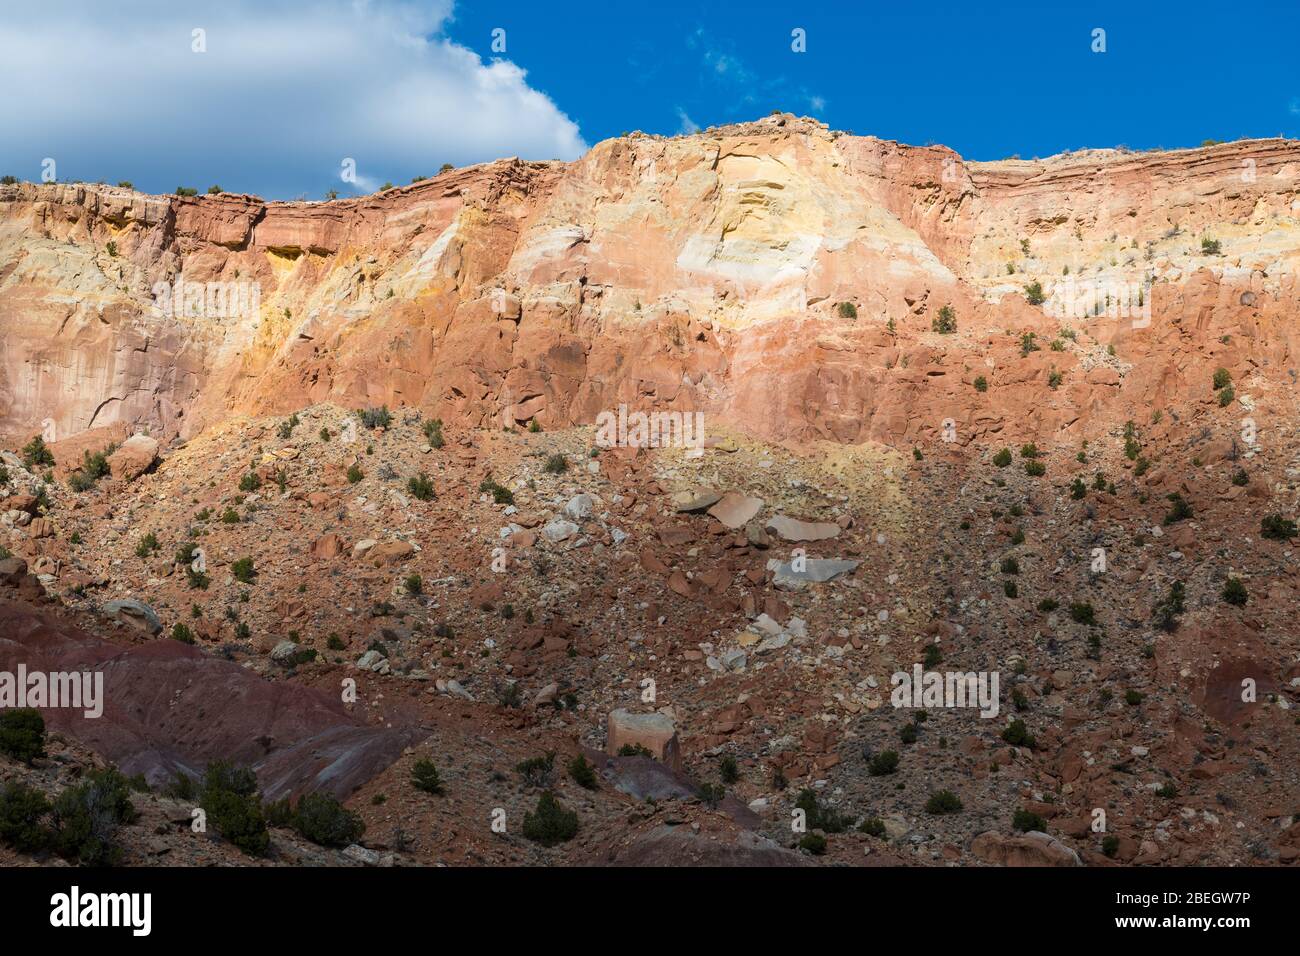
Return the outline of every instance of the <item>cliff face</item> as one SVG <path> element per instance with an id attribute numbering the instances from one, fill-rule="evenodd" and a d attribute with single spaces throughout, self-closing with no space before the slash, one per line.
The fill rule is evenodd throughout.
<path id="1" fill-rule="evenodd" d="M 695 410 L 770 440 L 908 443 L 934 435 L 952 418 L 962 444 L 989 435 L 1039 437 L 1204 396 L 1210 369 L 1228 366 L 1265 408 L 1293 411 L 1297 260 L 1300 256 L 1300 143 L 1253 140 L 1177 152 L 1088 151 L 1039 161 L 963 162 L 955 153 L 833 133 L 810 121 L 778 116 L 671 140 L 638 135 L 604 142 L 574 164 L 498 161 L 360 199 L 317 203 L 267 203 L 247 196 L 153 197 L 101 185 L 0 186 L 0 432 L 12 440 L 52 422 L 57 438 L 117 423 L 188 435 L 232 413 L 278 413 L 313 403 L 418 405 L 449 420 L 478 425 L 536 417 L 547 428 L 586 422 L 617 405 Z M 931 330 L 944 304 L 956 315 L 954 335 Z M 1025 287 L 1037 281 L 1048 298 L 1042 305 L 1026 302 Z M 1041 348 L 1023 355 L 1027 331 Z"/>

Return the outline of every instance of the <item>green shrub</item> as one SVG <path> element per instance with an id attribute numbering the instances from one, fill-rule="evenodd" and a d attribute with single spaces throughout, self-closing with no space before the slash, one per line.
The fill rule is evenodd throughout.
<path id="1" fill-rule="evenodd" d="M 1297 526 L 1295 521 L 1283 518 L 1280 514 L 1271 514 L 1264 517 L 1261 521 L 1261 536 L 1266 539 L 1277 540 L 1288 540 L 1297 536 Z"/>
<path id="2" fill-rule="evenodd" d="M 248 584 L 252 582 L 256 576 L 256 572 L 253 561 L 251 557 L 244 557 L 237 560 L 231 564 L 231 570 L 235 579 L 241 583 Z"/>
<path id="3" fill-rule="evenodd" d="M 206 813 L 208 821 L 220 836 L 250 856 L 262 856 L 270 849 L 270 838 L 263 810 L 255 791 L 247 794 L 205 783 L 201 796 L 200 805 Z"/>
<path id="4" fill-rule="evenodd" d="M 26 467 L 30 470 L 45 466 L 54 466 L 55 460 L 45 443 L 42 435 L 36 435 L 21 451 L 21 456 Z"/>
<path id="5" fill-rule="evenodd" d="M 422 576 L 414 573 L 407 576 L 404 581 L 404 588 L 407 593 L 411 595 L 421 595 L 423 587 Z"/>
<path id="6" fill-rule="evenodd" d="M 1091 626 L 1096 624 L 1095 615 L 1095 610 L 1090 602 L 1072 602 L 1069 606 L 1069 612 L 1071 619 L 1077 623 L 1083 624 Z"/>
<path id="7" fill-rule="evenodd" d="M 413 768 L 411 784 L 418 790 L 435 795 L 441 795 L 444 791 L 444 786 L 434 762 L 426 758 L 416 761 Z"/>
<path id="8" fill-rule="evenodd" d="M 539 787 L 549 787 L 551 780 L 555 756 L 555 752 L 549 752 L 544 755 L 529 758 L 516 765 L 516 769 L 521 775 L 528 786 Z"/>
<path id="9" fill-rule="evenodd" d="M 1235 398 L 1235 390 L 1230 386 L 1225 388 L 1219 393 L 1218 400 L 1220 407 L 1226 407 L 1230 405 Z"/>
<path id="10" fill-rule="evenodd" d="M 1047 823 L 1041 815 L 1023 809 L 1019 809 L 1014 812 L 1012 824 L 1013 829 L 1022 832 L 1036 831 L 1041 832 L 1047 832 Z"/>
<path id="11" fill-rule="evenodd" d="M 364 473 L 357 463 L 352 463 L 346 471 L 346 477 L 349 483 L 355 484 L 361 481 L 364 477 Z"/>
<path id="12" fill-rule="evenodd" d="M 195 638 L 190 628 L 185 624 L 181 622 L 177 622 L 173 626 L 171 633 L 171 638 L 182 643 L 191 645 L 195 643 Z"/>
<path id="13" fill-rule="evenodd" d="M 800 793 L 794 806 L 804 811 L 809 830 L 821 830 L 827 833 L 840 833 L 845 831 L 852 822 L 850 818 L 834 809 L 823 805 L 818 801 L 815 790 L 806 787 Z"/>
<path id="14" fill-rule="evenodd" d="M 1153 621 L 1157 627 L 1168 632 L 1173 632 L 1177 627 L 1177 617 L 1184 612 L 1185 596 L 1185 588 L 1182 581 L 1175 581 L 1171 586 L 1169 594 L 1161 601 L 1156 604 L 1153 613 Z"/>
<path id="15" fill-rule="evenodd" d="M 497 504 L 514 505 L 514 497 L 512 492 L 507 488 L 499 484 L 492 478 L 488 478 L 480 483 L 479 490 L 491 494 L 494 502 Z"/>
<path id="16" fill-rule="evenodd" d="M 51 805 L 41 792 L 20 782 L 10 782 L 0 794 L 0 841 L 18 851 L 28 853 L 39 852 L 48 848 L 52 842 L 53 834 L 45 822 L 50 815 Z"/>
<path id="17" fill-rule="evenodd" d="M 1221 244 L 1219 240 L 1208 237 L 1202 237 L 1201 244 L 1202 253 L 1206 255 L 1219 255 L 1221 251 Z"/>
<path id="18" fill-rule="evenodd" d="M 1011 451 L 1007 448 L 1003 448 L 994 455 L 993 462 L 998 467 L 1005 467 L 1011 463 L 1012 457 Z"/>
<path id="19" fill-rule="evenodd" d="M 1008 727 L 1004 729 L 1001 735 L 1002 739 L 1012 745 L 1029 749 L 1035 749 L 1036 741 L 1033 735 L 1028 732 L 1025 722 L 1020 717 L 1011 721 Z"/>
<path id="20" fill-rule="evenodd" d="M 939 310 L 932 322 L 932 331 L 942 334 L 951 334 L 957 332 L 957 324 L 954 310 L 947 303 L 939 309 Z"/>
<path id="21" fill-rule="evenodd" d="M 721 780 L 728 785 L 734 784 L 738 781 L 740 777 L 738 765 L 734 756 L 727 754 L 722 757 L 719 764 L 719 771 Z"/>
<path id="22" fill-rule="evenodd" d="M 1173 492 L 1166 497 L 1173 504 L 1170 510 L 1164 517 L 1162 523 L 1166 526 L 1192 517 L 1193 511 L 1189 503 L 1177 492 Z"/>
<path id="23" fill-rule="evenodd" d="M 1130 706 L 1137 706 L 1144 700 L 1144 695 L 1135 690 L 1130 689 L 1125 692 L 1125 702 Z"/>
<path id="24" fill-rule="evenodd" d="M 33 708 L 6 708 L 0 712 L 0 753 L 30 765 L 38 758 L 44 756 L 45 730 L 44 720 L 39 711 Z"/>
<path id="25" fill-rule="evenodd" d="M 838 304 L 838 313 L 841 318 L 854 319 L 858 318 L 858 312 L 856 306 L 851 302 L 844 301 Z"/>
<path id="26" fill-rule="evenodd" d="M 899 761 L 899 754 L 893 750 L 884 750 L 872 757 L 868 765 L 869 773 L 873 776 L 884 776 L 896 772 Z"/>
<path id="27" fill-rule="evenodd" d="M 424 472 L 408 479 L 408 490 L 413 497 L 421 501 L 430 501 L 436 498 L 433 483 Z"/>
<path id="28" fill-rule="evenodd" d="M 819 856 L 825 853 L 827 846 L 827 841 L 825 837 L 820 834 L 814 833 L 806 833 L 801 838 L 798 845 L 802 849 L 815 856 Z"/>
<path id="29" fill-rule="evenodd" d="M 527 839 L 548 847 L 554 846 L 572 839 L 576 835 L 578 828 L 578 814 L 574 811 L 569 811 L 561 805 L 549 790 L 541 794 L 535 812 L 525 814 L 523 834 Z"/>
<path id="30" fill-rule="evenodd" d="M 1024 287 L 1026 301 L 1031 305 L 1040 305 L 1045 301 L 1045 297 L 1040 281 L 1034 281 Z"/>
<path id="31" fill-rule="evenodd" d="M 382 428 L 387 428 L 392 424 L 393 418 L 386 404 L 378 408 L 370 408 L 358 410 L 357 414 L 365 427 L 369 429 Z"/>
<path id="32" fill-rule="evenodd" d="M 1058 602 L 1051 598 L 1045 598 L 1038 603 L 1038 611 L 1045 613 L 1050 613 L 1056 610 L 1059 606 Z"/>
<path id="33" fill-rule="evenodd" d="M 549 474 L 561 474 L 567 472 L 569 466 L 566 457 L 559 453 L 548 456 L 544 466 L 544 471 Z"/>
<path id="34" fill-rule="evenodd" d="M 947 815 L 959 813 L 963 808 L 961 800 L 950 790 L 944 789 L 931 794 L 925 806 L 926 812 L 935 815 Z"/>
<path id="35" fill-rule="evenodd" d="M 115 841 L 119 826 L 134 822 L 138 815 L 130 799 L 130 788 L 126 778 L 113 768 L 88 772 L 82 784 L 63 791 L 53 802 L 51 811 L 55 849 L 59 854 L 86 866 L 115 865 L 121 859 L 121 849 Z"/>
<path id="36" fill-rule="evenodd" d="M 594 767 L 582 754 L 578 754 L 568 764 L 568 771 L 572 779 L 580 786 L 588 790 L 595 790 L 598 786 L 598 782 Z"/>
<path id="37" fill-rule="evenodd" d="M 1044 475 L 1046 471 L 1046 465 L 1041 461 L 1036 459 L 1025 462 L 1025 468 L 1026 474 L 1032 477 L 1040 477 Z"/>
<path id="38" fill-rule="evenodd" d="M 982 393 L 987 392 L 988 388 L 988 383 L 986 377 L 982 376 L 977 376 L 973 383 L 976 391 Z"/>
<path id="39" fill-rule="evenodd" d="M 1223 602 L 1236 606 L 1245 606 L 1248 600 L 1248 592 L 1243 582 L 1238 577 L 1229 577 L 1226 582 L 1221 595 Z"/>
<path id="40" fill-rule="evenodd" d="M 1228 387 L 1232 380 L 1229 371 L 1225 368 L 1219 367 L 1213 374 L 1213 387 L 1216 392 Z"/>
<path id="41" fill-rule="evenodd" d="M 1015 557 L 1007 557 L 1002 560 L 1000 567 L 1001 573 L 1011 575 L 1018 575 L 1020 571 L 1018 562 Z"/>
<path id="42" fill-rule="evenodd" d="M 337 799 L 327 793 L 317 792 L 305 795 L 298 800 L 294 815 L 294 828 L 301 835 L 312 842 L 325 846 L 346 846 L 356 842 L 365 830 L 364 823 L 358 815 L 342 806 Z"/>
<path id="43" fill-rule="evenodd" d="M 623 757 L 653 757 L 652 752 L 642 744 L 623 744 L 619 749 L 618 756 Z"/>
<path id="44" fill-rule="evenodd" d="M 423 428 L 423 432 L 431 447 L 435 449 L 439 449 L 445 446 L 445 440 L 442 432 L 443 424 L 441 419 L 432 419 L 425 422 Z"/>
<path id="45" fill-rule="evenodd" d="M 867 835 L 883 839 L 887 834 L 886 827 L 881 819 L 873 817 L 868 817 L 858 827 L 858 831 Z"/>

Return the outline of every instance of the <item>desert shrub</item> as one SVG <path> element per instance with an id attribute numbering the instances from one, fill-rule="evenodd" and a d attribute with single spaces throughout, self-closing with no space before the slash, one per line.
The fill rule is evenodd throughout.
<path id="1" fill-rule="evenodd" d="M 1032 477 L 1040 477 L 1044 475 L 1046 471 L 1046 465 L 1040 460 L 1035 459 L 1025 462 L 1025 468 L 1026 474 Z"/>
<path id="2" fill-rule="evenodd" d="M 553 773 L 555 753 L 550 751 L 544 755 L 529 758 L 516 765 L 516 769 L 521 775 L 528 786 L 544 788 L 550 785 Z"/>
<path id="3" fill-rule="evenodd" d="M 173 625 L 171 633 L 171 638 L 185 644 L 195 644 L 195 639 L 192 631 L 187 625 L 182 622 L 178 622 Z"/>
<path id="4" fill-rule="evenodd" d="M 1130 689 L 1125 692 L 1125 702 L 1130 706 L 1137 706 L 1144 700 L 1144 695 L 1137 691 L 1132 689 Z"/>
<path id="5" fill-rule="evenodd" d="M 346 471 L 346 477 L 349 483 L 355 484 L 361 481 L 364 477 L 364 473 L 357 463 L 352 463 Z"/>
<path id="6" fill-rule="evenodd" d="M 256 572 L 252 557 L 244 557 L 237 560 L 231 564 L 231 571 L 236 580 L 242 583 L 247 584 L 252 582 L 256 576 Z"/>
<path id="7" fill-rule="evenodd" d="M 121 848 L 115 843 L 118 827 L 135 821 L 137 813 L 130 799 L 130 788 L 126 778 L 112 768 L 88 772 L 83 783 L 63 791 L 53 802 L 51 810 L 55 849 L 59 854 L 86 866 L 114 865 L 121 859 Z"/>
<path id="8" fill-rule="evenodd" d="M 1045 297 L 1040 281 L 1034 281 L 1024 287 L 1026 301 L 1031 305 L 1040 305 L 1045 301 Z"/>
<path id="9" fill-rule="evenodd" d="M 1033 750 L 1037 741 L 1028 731 L 1023 719 L 1015 718 L 1001 734 L 1003 740 L 1015 746 L 1023 747 Z"/>
<path id="10" fill-rule="evenodd" d="M 935 815 L 947 815 L 959 813 L 964 808 L 961 800 L 950 790 L 944 789 L 932 793 L 925 806 L 926 812 Z"/>
<path id="11" fill-rule="evenodd" d="M 578 817 L 576 812 L 568 810 L 561 805 L 550 791 L 546 791 L 540 796 L 535 812 L 525 814 L 523 833 L 526 838 L 547 847 L 554 846 L 572 839 L 578 829 Z"/>
<path id="12" fill-rule="evenodd" d="M 653 757 L 652 752 L 642 744 L 623 744 L 619 749 L 618 756 L 623 757 Z"/>
<path id="13" fill-rule="evenodd" d="M 46 445 L 42 436 L 37 434 L 21 451 L 21 456 L 26 467 L 30 470 L 35 470 L 36 468 L 54 466 L 55 458 Z"/>
<path id="14" fill-rule="evenodd" d="M 1227 387 L 1232 382 L 1230 372 L 1225 368 L 1219 367 L 1213 374 L 1213 387 L 1216 392 Z"/>
<path id="15" fill-rule="evenodd" d="M 361 836 L 365 828 L 360 816 L 342 806 L 336 798 L 322 791 L 305 795 L 299 799 L 294 814 L 294 828 L 301 835 L 312 842 L 325 846 L 346 846 L 356 842 Z"/>
<path id="16" fill-rule="evenodd" d="M 39 711 L 33 708 L 7 708 L 0 712 L 0 753 L 30 765 L 38 758 L 44 756 L 45 730 L 44 720 Z"/>
<path id="17" fill-rule="evenodd" d="M 858 318 L 858 312 L 854 303 L 845 301 L 839 303 L 837 308 L 838 314 L 841 318 L 854 319 Z"/>
<path id="18" fill-rule="evenodd" d="M 884 823 L 881 819 L 873 817 L 868 817 L 859 825 L 857 829 L 864 834 L 882 839 L 886 837 L 887 833 Z"/>
<path id="19" fill-rule="evenodd" d="M 1090 602 L 1072 602 L 1069 606 L 1069 612 L 1071 619 L 1077 623 L 1083 624 L 1091 626 L 1096 624 L 1095 615 L 1095 610 Z"/>
<path id="20" fill-rule="evenodd" d="M 494 502 L 497 504 L 514 505 L 514 497 L 512 492 L 507 488 L 499 484 L 493 478 L 488 478 L 480 483 L 479 490 L 491 494 Z"/>
<path id="21" fill-rule="evenodd" d="M 1023 809 L 1019 809 L 1014 812 L 1012 824 L 1014 830 L 1024 832 L 1033 831 L 1046 832 L 1047 828 L 1046 820 L 1040 815 Z"/>
<path id="22" fill-rule="evenodd" d="M 434 762 L 426 758 L 415 761 L 411 781 L 414 788 L 420 791 L 440 796 L 444 791 L 444 786 Z"/>
<path id="23" fill-rule="evenodd" d="M 392 424 L 393 418 L 386 404 L 377 408 L 360 409 L 356 412 L 364 426 L 369 429 L 382 428 L 387 428 Z"/>
<path id="24" fill-rule="evenodd" d="M 817 833 L 805 833 L 799 841 L 799 847 L 804 850 L 815 856 L 819 856 L 825 853 L 827 846 L 827 841 L 825 837 Z"/>
<path id="25" fill-rule="evenodd" d="M 1221 595 L 1223 602 L 1236 606 L 1244 606 L 1248 600 L 1248 592 L 1243 582 L 1238 577 L 1229 577 L 1226 582 Z"/>
<path id="26" fill-rule="evenodd" d="M 1208 237 L 1202 237 L 1201 244 L 1202 253 L 1206 255 L 1219 255 L 1221 251 L 1221 241 Z"/>
<path id="27" fill-rule="evenodd" d="M 439 449 L 445 446 L 445 440 L 442 432 L 443 424 L 441 419 L 432 419 L 425 422 L 423 428 L 423 432 L 431 447 L 435 449 Z"/>
<path id="28" fill-rule="evenodd" d="M 220 836 L 250 856 L 261 856 L 270 849 L 270 837 L 262 807 L 256 795 L 242 795 L 229 790 L 205 788 L 200 801 L 209 821 Z"/>
<path id="29" fill-rule="evenodd" d="M 561 454 L 556 453 L 549 456 L 546 461 L 544 467 L 544 471 L 549 474 L 561 474 L 567 472 L 568 468 L 567 458 Z"/>
<path id="30" fill-rule="evenodd" d="M 1054 611 L 1059 607 L 1059 603 L 1055 600 L 1051 598 L 1045 598 L 1040 601 L 1037 607 L 1040 612 L 1046 613 L 1050 613 Z"/>
<path id="31" fill-rule="evenodd" d="M 408 479 L 408 491 L 416 499 L 422 501 L 430 501 L 436 497 L 433 483 L 425 473 L 421 473 Z"/>
<path id="32" fill-rule="evenodd" d="M 997 467 L 1005 467 L 1011 463 L 1012 457 L 1011 451 L 1007 448 L 1003 448 L 994 455 L 993 462 Z"/>
<path id="33" fill-rule="evenodd" d="M 721 780 L 728 785 L 734 784 L 739 780 L 740 776 L 738 765 L 734 756 L 727 754 L 722 757 L 719 764 L 719 772 Z"/>
<path id="34" fill-rule="evenodd" d="M 1177 492 L 1173 492 L 1166 497 L 1172 504 L 1170 511 L 1164 517 L 1162 523 L 1166 526 L 1189 518 L 1193 515 L 1193 511 L 1189 503 Z"/>
<path id="35" fill-rule="evenodd" d="M 567 768 L 572 779 L 580 786 L 588 790 L 597 790 L 598 782 L 593 765 L 580 753 L 570 761 Z"/>
<path id="36" fill-rule="evenodd" d="M 1001 573 L 1011 575 L 1018 575 L 1020 571 L 1018 562 L 1015 557 L 1007 557 L 1002 560 L 1000 567 Z"/>
<path id="37" fill-rule="evenodd" d="M 951 334 L 957 332 L 957 324 L 954 310 L 947 303 L 939 309 L 939 310 L 932 322 L 932 331 L 942 334 Z"/>
<path id="38" fill-rule="evenodd" d="M 1271 514 L 1264 517 L 1261 521 L 1261 536 L 1266 539 L 1277 540 L 1288 540 L 1297 536 L 1297 526 L 1295 521 L 1283 518 L 1280 514 Z"/>
<path id="39" fill-rule="evenodd" d="M 1076 477 L 1071 484 L 1071 498 L 1075 500 L 1080 500 L 1086 497 L 1087 489 L 1081 478 Z"/>
<path id="40" fill-rule="evenodd" d="M 988 383 L 986 377 L 982 376 L 977 376 L 973 383 L 976 391 L 982 393 L 987 392 L 988 388 Z"/>
<path id="41" fill-rule="evenodd" d="M 1102 843 L 1102 851 L 1105 856 L 1112 858 L 1117 855 L 1120 845 L 1120 840 L 1118 836 L 1111 834 L 1103 838 Z"/>
<path id="42" fill-rule="evenodd" d="M 1054 368 L 1050 370 L 1048 378 L 1048 384 L 1051 389 L 1057 389 L 1062 384 L 1063 378 L 1062 374 Z"/>
<path id="43" fill-rule="evenodd" d="M 899 754 L 893 750 L 885 750 L 871 757 L 868 766 L 869 773 L 873 776 L 882 776 L 894 773 L 897 769 L 899 761 Z"/>
<path id="44" fill-rule="evenodd" d="M 421 595 L 423 587 L 422 576 L 414 573 L 407 576 L 404 581 L 404 588 L 407 593 L 411 595 Z"/>
<path id="45" fill-rule="evenodd" d="M 290 418 L 283 421 L 280 425 L 277 432 L 279 438 L 283 440 L 288 440 L 292 435 L 294 429 L 301 422 L 295 412 Z"/>
<path id="46" fill-rule="evenodd" d="M 838 833 L 846 831 L 852 820 L 835 809 L 822 805 L 818 800 L 815 791 L 810 788 L 805 788 L 800 793 L 794 805 L 805 812 L 806 821 L 809 829 L 820 830 L 829 833 Z"/>
<path id="47" fill-rule="evenodd" d="M 46 823 L 52 808 L 45 796 L 39 791 L 20 782 L 10 782 L 0 793 L 0 842 L 21 852 L 38 852 L 48 848 L 52 841 L 52 833 Z"/>

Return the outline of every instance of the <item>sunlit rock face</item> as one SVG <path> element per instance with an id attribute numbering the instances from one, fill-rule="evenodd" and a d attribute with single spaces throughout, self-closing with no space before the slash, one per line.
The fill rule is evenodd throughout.
<path id="1" fill-rule="evenodd" d="M 417 405 L 450 421 L 479 425 L 537 420 L 546 428 L 585 423 L 618 406 L 696 411 L 769 440 L 906 443 L 934 436 L 950 421 L 960 442 L 1089 433 L 1090 424 L 1198 397 L 1213 367 L 1248 368 L 1257 402 L 1291 408 L 1300 223 L 1300 145 L 1284 140 L 1255 140 L 1173 152 L 1093 150 L 1030 161 L 966 162 L 946 147 L 916 147 L 836 133 L 810 120 L 778 115 L 674 139 L 636 135 L 603 142 L 573 164 L 494 161 L 360 199 L 270 204 L 248 196 L 154 197 L 104 185 L 60 184 L 0 186 L 0 432 L 10 441 L 44 429 L 62 438 L 107 425 L 187 436 L 234 413 L 279 413 L 313 403 Z M 935 330 L 945 305 L 956 323 L 951 335 Z"/>

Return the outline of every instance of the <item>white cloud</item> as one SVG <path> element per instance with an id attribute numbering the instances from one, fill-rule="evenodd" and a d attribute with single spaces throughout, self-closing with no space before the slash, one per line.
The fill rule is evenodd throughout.
<path id="1" fill-rule="evenodd" d="M 442 31 L 452 12 L 452 0 L 401 3 L 396 0 L 315 0 L 311 5 L 280 0 L 223 0 L 198 12 L 167 0 L 70 0 L 64 3 L 11 5 L 0 20 L 0 88 L 6 91 L 0 115 L 0 171 L 35 180 L 44 156 L 58 160 L 60 178 L 159 180 L 161 190 L 183 183 L 202 187 L 210 182 L 277 195 L 336 186 L 343 158 L 356 158 L 359 184 L 437 172 L 442 163 L 464 164 L 513 155 L 536 159 L 572 159 L 587 149 L 577 126 L 546 95 L 528 86 L 526 72 L 508 60 L 483 61 L 476 53 L 447 39 Z M 191 51 L 194 29 L 205 30 L 207 53 Z"/>
<path id="2" fill-rule="evenodd" d="M 681 107 L 677 107 L 677 113 L 680 120 L 679 134 L 684 135 L 690 135 L 699 132 L 700 127 Z"/>

